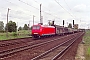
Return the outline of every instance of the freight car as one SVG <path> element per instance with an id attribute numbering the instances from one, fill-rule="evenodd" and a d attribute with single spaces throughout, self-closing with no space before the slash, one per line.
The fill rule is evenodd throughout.
<path id="1" fill-rule="evenodd" d="M 64 27 L 56 25 L 54 26 L 55 28 L 55 34 L 58 35 L 64 35 L 65 31 L 64 32 Z"/>
<path id="2" fill-rule="evenodd" d="M 63 35 L 68 33 L 68 28 L 66 27 L 61 26 L 57 25 L 54 25 L 55 29 L 55 34 L 58 35 Z"/>

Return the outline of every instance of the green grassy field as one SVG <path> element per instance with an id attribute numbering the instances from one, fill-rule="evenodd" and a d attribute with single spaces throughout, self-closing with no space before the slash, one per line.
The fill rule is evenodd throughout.
<path id="1" fill-rule="evenodd" d="M 86 31 L 86 33 L 84 37 L 85 45 L 84 43 L 85 49 L 85 60 L 90 60 L 90 30 Z"/>
<path id="2" fill-rule="evenodd" d="M 31 33 L 31 31 L 25 30 L 20 30 L 22 31 L 14 32 L 10 32 L 12 33 L 8 32 L 8 38 L 6 34 L 7 33 L 0 33 L 0 40 L 6 40 L 11 39 L 20 38 L 29 37 L 29 36 Z"/>

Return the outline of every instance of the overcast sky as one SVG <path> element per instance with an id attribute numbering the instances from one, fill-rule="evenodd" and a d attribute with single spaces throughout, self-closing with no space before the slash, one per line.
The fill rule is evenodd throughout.
<path id="1" fill-rule="evenodd" d="M 29 24 L 29 20 L 30 22 L 30 26 L 32 25 L 33 21 L 33 14 L 35 17 L 34 16 L 35 24 L 39 23 L 40 21 L 40 4 L 42 4 L 41 9 L 42 7 L 42 13 L 41 13 L 43 17 L 43 23 L 46 24 L 48 23 L 48 20 L 55 20 L 55 24 L 62 25 L 62 21 L 65 20 L 65 26 L 67 26 L 70 22 L 71 24 L 73 20 L 75 20 L 75 24 L 79 24 L 79 28 L 90 28 L 90 21 L 89 23 L 90 19 L 90 0 L 0 0 L 0 21 L 3 21 L 4 22 L 4 26 L 7 22 L 7 14 L 8 8 L 10 9 L 9 12 L 9 21 L 11 20 L 17 23 L 18 26 L 22 26 L 23 28 L 24 24 Z"/>

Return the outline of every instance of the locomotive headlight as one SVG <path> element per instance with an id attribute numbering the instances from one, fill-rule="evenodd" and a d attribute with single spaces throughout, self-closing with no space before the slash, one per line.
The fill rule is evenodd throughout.
<path id="1" fill-rule="evenodd" d="M 35 33 L 33 34 L 37 34 L 39 33 Z"/>

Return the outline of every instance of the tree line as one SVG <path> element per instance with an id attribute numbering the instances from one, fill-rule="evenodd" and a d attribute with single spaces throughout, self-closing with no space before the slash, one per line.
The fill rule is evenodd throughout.
<path id="1" fill-rule="evenodd" d="M 30 29 L 27 24 L 24 24 L 24 27 L 22 27 L 20 26 L 17 30 L 17 26 L 15 22 L 11 21 L 8 22 L 4 28 L 4 24 L 3 21 L 0 21 L 0 32 L 6 32 L 8 29 L 8 32 L 16 32 L 18 29 L 18 31 L 21 30 L 26 30 Z"/>
<path id="2" fill-rule="evenodd" d="M 30 31 L 31 27 L 30 29 L 27 24 L 24 24 L 24 27 L 21 27 L 21 26 L 17 29 L 16 23 L 12 21 L 9 21 L 4 28 L 4 24 L 3 21 L 0 21 L 0 32 L 6 32 L 8 29 L 8 32 L 16 32 L 18 29 L 18 31 L 21 30 L 28 30 L 29 29 Z M 72 24 L 70 22 L 68 26 L 70 28 L 72 28 Z"/>

